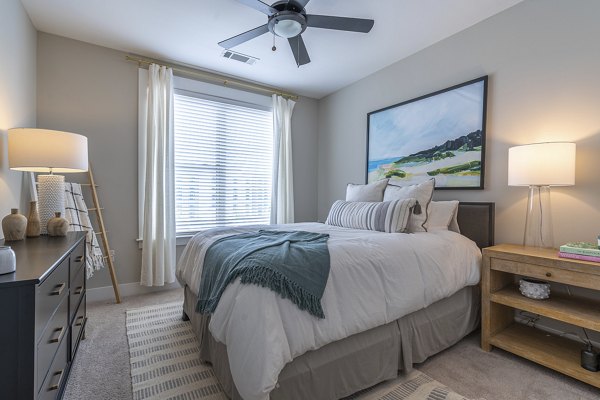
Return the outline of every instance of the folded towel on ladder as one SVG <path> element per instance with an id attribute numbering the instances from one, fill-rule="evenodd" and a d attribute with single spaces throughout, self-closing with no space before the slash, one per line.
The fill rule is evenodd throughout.
<path id="1" fill-rule="evenodd" d="M 103 254 L 99 244 L 90 220 L 87 207 L 82 194 L 81 185 L 76 183 L 71 183 L 65 182 L 65 217 L 69 222 L 70 226 L 69 231 L 86 231 L 86 275 L 88 279 L 93 276 L 93 272 L 102 268 L 105 266 Z"/>

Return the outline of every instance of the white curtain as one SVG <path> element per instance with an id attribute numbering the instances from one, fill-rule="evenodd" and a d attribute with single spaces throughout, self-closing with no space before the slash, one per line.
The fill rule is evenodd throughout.
<path id="1" fill-rule="evenodd" d="M 272 201 L 271 214 L 271 223 L 281 224 L 294 222 L 294 204 L 293 181 L 292 148 L 291 125 L 291 120 L 295 102 L 277 95 L 273 95 L 274 147 L 274 157 Z"/>
<path id="2" fill-rule="evenodd" d="M 145 110 L 146 122 L 141 128 L 146 130 L 140 136 L 141 153 L 144 158 L 141 163 L 143 173 L 140 187 L 144 189 L 143 205 L 142 238 L 143 242 L 142 257 L 141 284 L 147 286 L 162 286 L 175 281 L 175 260 L 176 242 L 175 225 L 173 115 L 173 80 L 172 69 L 151 64 L 149 68 L 148 76 L 147 105 Z"/>

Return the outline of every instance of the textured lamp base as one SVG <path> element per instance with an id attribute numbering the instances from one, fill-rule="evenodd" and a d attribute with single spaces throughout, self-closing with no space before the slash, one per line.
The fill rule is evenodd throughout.
<path id="1" fill-rule="evenodd" d="M 550 248 L 554 246 L 553 230 L 551 213 L 550 186 L 529 186 L 529 195 L 528 199 L 525 230 L 523 244 L 527 246 Z"/>
<path id="2" fill-rule="evenodd" d="M 63 216 L 65 213 L 65 201 L 64 176 L 58 175 L 38 175 L 38 209 L 40 221 L 41 233 L 43 234 L 47 234 L 47 221 L 54 217 L 56 212 L 60 212 Z"/>

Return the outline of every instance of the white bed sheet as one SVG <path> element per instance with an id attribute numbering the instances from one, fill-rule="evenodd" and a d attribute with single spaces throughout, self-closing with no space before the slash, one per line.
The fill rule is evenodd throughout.
<path id="1" fill-rule="evenodd" d="M 330 252 L 331 266 L 328 282 L 321 302 L 326 318 L 319 319 L 299 309 L 290 301 L 270 290 L 256 285 L 243 285 L 236 279 L 224 292 L 210 322 L 209 328 L 214 338 L 226 345 L 232 376 L 240 395 L 247 400 L 264 400 L 269 398 L 269 392 L 275 388 L 279 374 L 285 365 L 299 355 L 360 332 L 388 323 L 449 296 L 466 286 L 478 284 L 480 277 L 481 253 L 475 243 L 460 234 L 449 231 L 408 234 L 355 230 L 315 223 L 301 223 L 285 225 L 256 226 L 216 229 L 197 234 L 188 243 L 177 266 L 177 276 L 181 284 L 189 286 L 194 293 L 198 292 L 205 251 L 217 238 L 258 229 L 299 230 L 329 234 L 328 247 Z"/>

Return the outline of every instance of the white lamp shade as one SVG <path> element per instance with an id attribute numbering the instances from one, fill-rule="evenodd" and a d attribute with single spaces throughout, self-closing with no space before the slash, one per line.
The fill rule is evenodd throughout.
<path id="1" fill-rule="evenodd" d="M 575 184 L 575 174 L 576 146 L 574 143 L 562 142 L 551 142 L 549 143 L 537 143 L 513 147 L 509 149 L 508 158 L 508 186 L 571 186 Z"/>
<path id="2" fill-rule="evenodd" d="M 15 128 L 8 131 L 8 148 L 9 168 L 14 170 L 49 173 L 65 173 L 84 172 L 88 170 L 88 150 L 86 137 L 78 134 L 52 130 L 28 128 Z"/>

